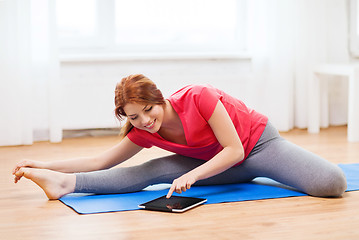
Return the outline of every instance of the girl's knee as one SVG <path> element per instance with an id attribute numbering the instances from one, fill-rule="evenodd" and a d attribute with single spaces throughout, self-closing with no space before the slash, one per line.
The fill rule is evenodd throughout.
<path id="1" fill-rule="evenodd" d="M 336 171 L 333 171 L 329 173 L 326 179 L 319 179 L 320 183 L 316 184 L 314 184 L 315 186 L 316 187 L 308 191 L 308 194 L 313 196 L 322 197 L 340 197 L 346 191 L 347 187 L 347 183 L 346 178 L 344 174 L 341 169 L 338 168 Z"/>

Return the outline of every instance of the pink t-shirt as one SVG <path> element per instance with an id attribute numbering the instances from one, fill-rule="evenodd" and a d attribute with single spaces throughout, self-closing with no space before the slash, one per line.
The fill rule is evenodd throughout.
<path id="1" fill-rule="evenodd" d="M 157 133 L 152 134 L 146 131 L 134 128 L 127 135 L 132 142 L 140 146 L 147 148 L 154 146 L 185 156 L 205 160 L 210 160 L 223 149 L 214 134 L 208 122 L 213 113 L 218 101 L 221 101 L 229 114 L 233 122 L 244 148 L 245 154 L 244 160 L 258 141 L 265 128 L 268 118 L 265 116 L 245 106 L 243 102 L 229 95 L 224 92 L 209 85 L 189 85 L 179 90 L 168 99 L 180 118 L 184 129 L 187 145 L 178 144 L 165 140 Z"/>

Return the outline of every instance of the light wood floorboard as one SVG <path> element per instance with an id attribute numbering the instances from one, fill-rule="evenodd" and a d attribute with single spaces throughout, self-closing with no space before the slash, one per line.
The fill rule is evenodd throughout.
<path id="1" fill-rule="evenodd" d="M 316 198 L 307 196 L 266 200 L 204 205 L 182 214 L 173 214 L 140 210 L 134 211 L 85 215 L 79 215 L 59 201 L 49 201 L 40 188 L 30 181 L 23 179 L 15 186 L 11 172 L 14 164 L 25 158 L 47 161 L 96 154 L 115 144 L 119 140 L 115 135 L 104 137 L 90 137 L 67 139 L 58 144 L 43 142 L 36 143 L 31 146 L 5 147 L 0 147 L 0 239 L 157 239 L 359 239 L 359 191 L 345 193 L 342 198 Z M 346 139 L 346 127 L 332 127 L 321 130 L 320 134 L 309 134 L 304 130 L 295 129 L 287 133 L 280 134 L 295 143 L 326 158 L 330 161 L 336 163 L 359 163 L 359 143 L 348 143 Z M 132 165 L 140 163 L 149 159 L 168 154 L 167 152 L 154 148 L 142 152 L 132 160 L 128 161 L 125 165 Z"/>

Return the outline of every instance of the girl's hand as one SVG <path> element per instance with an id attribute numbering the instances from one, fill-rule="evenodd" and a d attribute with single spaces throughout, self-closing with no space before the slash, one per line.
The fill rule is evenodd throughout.
<path id="1" fill-rule="evenodd" d="M 180 194 L 188 189 L 190 189 L 192 185 L 196 182 L 196 178 L 191 173 L 187 173 L 178 178 L 174 180 L 168 193 L 166 197 L 166 198 L 170 198 L 172 196 L 173 192 Z"/>
<path id="2" fill-rule="evenodd" d="M 22 176 L 17 176 L 15 175 L 20 169 L 20 168 L 24 167 L 35 168 L 45 168 L 45 163 L 43 162 L 26 159 L 18 163 L 14 168 L 12 172 L 12 174 L 16 176 L 14 178 L 14 182 L 16 183 L 20 180 Z"/>

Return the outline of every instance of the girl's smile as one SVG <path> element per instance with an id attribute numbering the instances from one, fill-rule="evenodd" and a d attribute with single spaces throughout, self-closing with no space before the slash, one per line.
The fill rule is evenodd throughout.
<path id="1" fill-rule="evenodd" d="M 150 124 L 145 126 L 146 128 L 151 129 L 154 127 L 156 120 L 155 118 Z"/>

